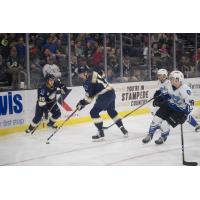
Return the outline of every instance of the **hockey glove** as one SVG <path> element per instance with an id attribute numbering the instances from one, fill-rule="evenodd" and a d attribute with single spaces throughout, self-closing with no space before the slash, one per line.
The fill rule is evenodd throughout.
<path id="1" fill-rule="evenodd" d="M 157 90 L 154 94 L 153 98 L 156 99 L 159 95 L 160 97 L 161 91 L 162 90 Z"/>
<path id="2" fill-rule="evenodd" d="M 76 106 L 77 109 L 78 107 L 79 112 L 81 110 L 88 104 L 86 100 L 85 99 L 81 99 L 83 100 L 80 100 Z"/>
<path id="3" fill-rule="evenodd" d="M 61 94 L 63 94 L 63 95 L 67 94 L 69 89 L 65 86 L 62 86 L 61 89 Z"/>
<path id="4" fill-rule="evenodd" d="M 161 96 L 159 96 L 155 98 L 153 102 L 153 106 L 156 107 L 158 106 L 159 107 L 163 106 L 162 105 L 167 103 L 167 100 L 163 99 L 163 97 Z"/>
<path id="5" fill-rule="evenodd" d="M 169 117 L 167 120 L 167 121 L 173 128 L 175 127 L 179 124 L 183 124 L 187 119 L 188 115 L 186 113 L 182 112 L 175 112 L 170 116 Z"/>

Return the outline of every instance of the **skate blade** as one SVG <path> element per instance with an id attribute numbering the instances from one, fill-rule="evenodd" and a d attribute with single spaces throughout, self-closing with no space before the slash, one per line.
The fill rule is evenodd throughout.
<path id="1" fill-rule="evenodd" d="M 129 136 L 130 135 L 126 134 L 122 136 L 125 138 L 128 138 Z"/>
<path id="2" fill-rule="evenodd" d="M 105 138 L 101 138 L 97 139 L 92 139 L 93 142 L 101 142 L 105 140 Z"/>

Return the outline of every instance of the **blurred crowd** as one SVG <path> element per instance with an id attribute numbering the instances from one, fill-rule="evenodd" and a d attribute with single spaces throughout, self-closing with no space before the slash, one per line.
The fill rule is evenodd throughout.
<path id="1" fill-rule="evenodd" d="M 30 34 L 27 40 L 29 43 L 29 59 L 27 63 L 26 35 L 17 33 L 5 34 L 0 34 L 0 89 L 10 89 L 14 90 L 27 88 L 28 74 L 28 68 L 30 71 L 30 81 L 31 89 L 39 87 L 47 73 L 51 73 L 60 78 L 68 85 L 70 85 L 70 77 L 73 86 L 82 84 L 77 74 L 78 67 L 82 65 L 87 65 L 95 71 L 104 73 L 110 83 L 119 82 L 142 81 L 154 80 L 156 72 L 159 68 L 164 68 L 170 71 L 173 70 L 174 34 L 159 33 L 155 34 L 129 33 L 122 33 L 122 50 L 120 47 L 120 34 L 106 34 L 106 38 L 104 42 L 104 34 L 91 33 L 70 34 L 70 41 L 71 45 L 69 49 L 68 42 L 69 37 L 67 33 L 53 33 L 49 34 L 45 33 L 38 33 Z M 194 77 L 200 70 L 200 48 L 195 49 L 195 34 L 175 34 L 176 48 L 176 61 L 177 69 L 183 71 L 186 77 Z M 106 57 L 106 66 L 107 70 L 105 73 L 105 55 Z M 149 54 L 149 49 L 151 50 Z M 70 64 L 71 68 L 69 69 Z"/>

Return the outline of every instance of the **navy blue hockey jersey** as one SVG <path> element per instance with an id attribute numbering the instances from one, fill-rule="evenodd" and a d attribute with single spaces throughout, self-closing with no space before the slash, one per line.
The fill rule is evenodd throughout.
<path id="1" fill-rule="evenodd" d="M 93 98 L 105 93 L 106 92 L 113 89 L 109 83 L 96 72 L 93 72 L 84 83 L 83 86 L 85 90 L 86 94 L 86 98 L 85 98 L 89 103 Z"/>
<path id="2" fill-rule="evenodd" d="M 51 87 L 51 88 L 46 85 L 48 84 L 43 84 L 38 90 L 38 102 L 39 106 L 43 106 L 49 103 L 51 103 L 55 101 L 56 100 L 56 96 L 58 89 L 60 89 L 64 86 L 59 80 L 55 82 L 53 87 Z"/>

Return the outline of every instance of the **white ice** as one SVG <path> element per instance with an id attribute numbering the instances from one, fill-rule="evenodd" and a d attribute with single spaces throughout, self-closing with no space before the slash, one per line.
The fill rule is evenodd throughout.
<path id="1" fill-rule="evenodd" d="M 92 123 L 88 123 L 70 126 L 65 126 L 59 130 L 60 131 L 51 138 L 50 144 L 46 144 L 46 140 L 53 131 L 49 129 L 36 131 L 34 135 L 27 135 L 24 133 L 18 133 L 0 137 L 0 165 L 17 165 L 22 166 L 24 165 L 39 166 L 43 165 L 48 166 L 52 165 L 57 166 L 65 165 L 66 166 L 95 166 L 99 165 L 104 166 L 115 166 L 124 165 L 122 166 L 143 165 L 148 166 L 152 165 L 156 166 L 165 165 L 182 165 L 181 139 L 180 126 L 171 130 L 170 136 L 165 144 L 159 146 L 154 143 L 154 140 L 158 138 L 160 134 L 159 132 L 156 133 L 152 141 L 147 144 L 142 144 L 141 140 L 147 133 L 152 117 L 150 114 L 143 116 L 134 116 L 124 119 L 124 124 L 129 132 L 129 138 L 124 138 L 120 130 L 115 126 L 105 131 L 105 140 L 101 142 L 92 142 L 91 136 L 96 133 L 96 129 Z M 200 163 L 200 133 L 196 133 L 193 127 L 186 123 L 185 122 L 184 127 L 185 157 L 185 161 L 196 161 Z M 110 120 L 105 120 L 104 126 L 110 125 L 113 122 Z"/>

